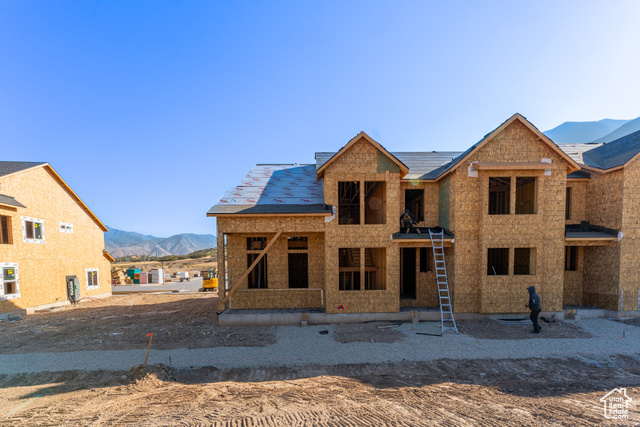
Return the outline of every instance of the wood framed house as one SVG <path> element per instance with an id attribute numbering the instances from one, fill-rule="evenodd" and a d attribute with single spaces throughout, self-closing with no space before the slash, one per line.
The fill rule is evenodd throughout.
<path id="1" fill-rule="evenodd" d="M 228 271 L 220 287 L 222 305 L 236 309 L 320 309 L 327 313 L 394 313 L 405 307 L 438 307 L 438 292 L 428 229 L 444 229 L 445 258 L 454 311 L 458 313 L 520 313 L 526 311 L 527 287 L 535 285 L 543 300 L 543 311 L 561 313 L 565 305 L 589 305 L 617 311 L 624 293 L 624 310 L 638 309 L 638 253 L 634 239 L 640 225 L 637 155 L 640 151 L 640 142 L 618 141 L 602 146 L 558 146 L 517 113 L 464 152 L 390 152 L 363 131 L 336 152 L 317 152 L 315 165 L 256 165 L 239 185 L 230 189 L 206 214 L 217 219 L 221 271 Z M 407 208 L 412 212 L 422 233 L 399 233 L 399 217 Z M 627 152 L 625 160 L 613 153 Z"/>
<path id="2" fill-rule="evenodd" d="M 32 312 L 37 309 L 69 304 L 73 288 L 69 288 L 68 282 L 77 279 L 79 286 L 79 293 L 75 299 L 86 297 L 105 297 L 111 295 L 110 274 L 110 255 L 104 251 L 104 232 L 109 230 L 62 179 L 48 163 L 0 161 L 0 314 L 21 311 Z"/>

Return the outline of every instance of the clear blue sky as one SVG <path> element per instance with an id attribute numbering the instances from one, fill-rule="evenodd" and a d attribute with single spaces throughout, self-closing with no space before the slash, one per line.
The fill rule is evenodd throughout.
<path id="1" fill-rule="evenodd" d="M 336 151 L 362 129 L 392 151 L 464 150 L 517 111 L 545 131 L 565 121 L 585 121 L 606 118 L 631 119 L 640 116 L 640 1 L 467 1 L 157 1 L 108 1 L 0 0 L 0 144 L 3 160 L 48 161 L 107 226 L 161 236 L 184 232 L 215 233 L 215 220 L 204 216 L 207 210 L 256 163 L 313 163 L 315 151 Z"/>

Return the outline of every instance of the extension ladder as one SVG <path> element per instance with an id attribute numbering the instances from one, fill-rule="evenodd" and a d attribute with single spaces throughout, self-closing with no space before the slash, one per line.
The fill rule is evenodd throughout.
<path id="1" fill-rule="evenodd" d="M 448 284 L 444 252 L 444 228 L 439 232 L 434 232 L 429 228 L 429 233 L 432 245 L 438 293 L 441 315 L 441 335 L 443 335 L 446 329 L 454 330 L 457 335 L 458 331 L 453 314 L 452 306 Z"/>

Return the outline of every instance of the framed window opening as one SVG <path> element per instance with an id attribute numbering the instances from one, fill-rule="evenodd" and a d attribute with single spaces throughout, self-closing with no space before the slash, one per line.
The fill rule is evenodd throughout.
<path id="1" fill-rule="evenodd" d="M 61 222 L 58 222 L 59 231 L 61 232 L 68 233 L 73 233 L 73 224 Z"/>
<path id="2" fill-rule="evenodd" d="M 510 199 L 511 177 L 489 177 L 489 207 L 488 211 L 489 215 L 508 215 L 510 212 Z"/>
<path id="3" fill-rule="evenodd" d="M 0 215 L 0 244 L 12 244 L 13 242 L 12 230 L 11 221 L 11 217 L 2 215 Z"/>
<path id="4" fill-rule="evenodd" d="M 418 270 L 422 273 L 432 272 L 432 248 L 420 248 L 420 270 Z"/>
<path id="5" fill-rule="evenodd" d="M 248 237 L 247 240 L 247 250 L 261 250 L 265 248 L 266 246 L 266 241 L 267 241 L 266 237 Z"/>
<path id="6" fill-rule="evenodd" d="M 415 216 L 416 220 L 420 222 L 424 221 L 424 189 L 409 189 L 405 191 L 405 209 L 409 209 L 410 212 Z"/>
<path id="7" fill-rule="evenodd" d="M 12 299 L 21 297 L 20 296 L 18 270 L 18 263 L 0 263 L 0 299 L 5 300 Z"/>
<path id="8" fill-rule="evenodd" d="M 293 236 L 288 238 L 288 250 L 290 251 L 288 254 L 288 274 L 289 288 L 309 288 L 308 273 L 308 237 L 304 236 L 303 237 Z"/>
<path id="9" fill-rule="evenodd" d="M 21 217 L 22 219 L 23 238 L 24 242 L 29 243 L 38 243 L 42 244 L 45 243 L 44 224 L 44 219 L 39 219 L 27 217 Z"/>
<path id="10" fill-rule="evenodd" d="M 536 248 L 514 248 L 514 275 L 535 275 L 535 266 Z"/>
<path id="11" fill-rule="evenodd" d="M 536 194 L 536 177 L 516 177 L 516 214 L 535 214 L 537 209 L 536 202 L 537 197 Z"/>
<path id="12" fill-rule="evenodd" d="M 355 225 L 360 224 L 360 182 L 338 182 L 338 223 L 342 225 Z"/>
<path id="13" fill-rule="evenodd" d="M 386 224 L 386 183 L 383 181 L 371 181 L 369 182 L 365 182 L 365 201 L 364 199 L 365 207 L 365 224 Z"/>
<path id="14" fill-rule="evenodd" d="M 85 270 L 85 274 L 87 282 L 86 283 L 86 289 L 88 290 L 93 289 L 97 289 L 99 286 L 98 278 L 99 276 L 98 271 L 100 271 L 96 268 L 88 268 L 86 269 Z"/>
<path id="15" fill-rule="evenodd" d="M 565 271 L 578 271 L 578 261 L 577 257 L 578 251 L 578 246 L 565 246 Z"/>
<path id="16" fill-rule="evenodd" d="M 364 277 L 365 279 L 364 290 L 382 290 L 386 289 L 386 248 L 364 248 L 365 260 L 365 266 Z"/>
<path id="17" fill-rule="evenodd" d="M 494 275 L 509 275 L 509 248 L 489 248 L 487 258 L 487 275 L 493 276 Z"/>
<path id="18" fill-rule="evenodd" d="M 349 291 L 360 290 L 361 286 L 360 265 L 360 248 L 339 248 L 339 290 L 344 291 Z"/>
<path id="19" fill-rule="evenodd" d="M 565 219 L 570 221 L 571 217 L 571 212 L 572 192 L 572 188 L 567 186 L 566 191 L 566 196 L 565 215 Z"/>
<path id="20" fill-rule="evenodd" d="M 267 260 L 267 254 L 265 254 L 258 263 L 249 274 L 247 279 L 248 281 L 248 289 L 264 289 L 268 288 L 268 273 L 267 269 L 268 265 Z M 260 255 L 257 253 L 248 253 L 247 256 L 247 267 L 248 269 L 258 257 Z"/>

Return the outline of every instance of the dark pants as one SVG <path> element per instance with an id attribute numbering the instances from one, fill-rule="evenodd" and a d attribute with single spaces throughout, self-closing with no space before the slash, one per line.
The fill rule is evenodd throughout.
<path id="1" fill-rule="evenodd" d="M 420 233 L 420 231 L 415 227 L 414 226 L 412 222 L 405 222 L 404 225 L 404 227 L 401 227 L 401 233 L 405 233 L 413 232 Z"/>
<path id="2" fill-rule="evenodd" d="M 541 329 L 541 328 L 538 321 L 538 317 L 540 313 L 541 310 L 531 310 L 530 318 L 533 324 L 534 332 L 538 333 Z"/>

